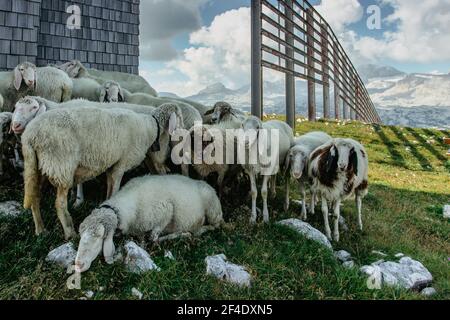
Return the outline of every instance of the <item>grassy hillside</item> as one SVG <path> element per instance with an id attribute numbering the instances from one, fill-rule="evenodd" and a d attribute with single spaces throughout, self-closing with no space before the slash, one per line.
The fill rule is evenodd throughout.
<path id="1" fill-rule="evenodd" d="M 132 299 L 131 290 L 134 286 L 144 293 L 144 299 L 370 299 L 423 299 L 419 294 L 388 288 L 378 291 L 368 290 L 364 279 L 357 270 L 345 270 L 325 249 L 285 228 L 273 224 L 248 226 L 250 200 L 243 185 L 238 192 L 246 195 L 224 204 L 225 217 L 230 223 L 227 228 L 206 234 L 199 239 L 191 239 L 168 242 L 160 246 L 148 244 L 146 248 L 161 268 L 161 272 L 150 272 L 144 275 L 129 274 L 120 263 L 109 267 L 99 258 L 82 278 L 82 289 L 95 291 L 94 299 Z M 450 222 L 442 217 L 442 206 L 450 201 L 450 164 L 445 155 L 446 148 L 441 141 L 444 133 L 438 131 L 392 127 L 376 127 L 355 122 L 347 123 L 322 122 L 310 123 L 299 120 L 297 128 L 299 134 L 313 130 L 323 130 L 334 136 L 353 137 L 366 145 L 370 160 L 370 191 L 363 204 L 364 232 L 357 231 L 354 202 L 346 203 L 342 212 L 351 230 L 341 233 L 342 240 L 334 249 L 345 249 L 351 253 L 359 266 L 380 259 L 371 250 L 380 250 L 392 256 L 400 252 L 420 261 L 428 268 L 435 278 L 433 285 L 440 294 L 434 298 L 450 299 Z M 47 264 L 44 260 L 49 250 L 63 244 L 62 231 L 53 208 L 54 194 L 49 190 L 43 201 L 44 220 L 49 231 L 46 235 L 38 238 L 33 235 L 33 222 L 30 212 L 18 218 L 0 217 L 0 299 L 76 299 L 82 297 L 83 292 L 66 290 L 67 273 L 60 268 Z M 204 257 L 224 252 L 231 261 L 246 266 L 255 278 L 251 289 L 242 289 L 221 282 L 205 274 Z M 101 200 L 103 183 L 95 180 L 87 187 L 95 191 L 88 194 L 88 203 L 80 210 L 70 210 L 77 226 Z M 277 198 L 271 201 L 271 222 L 286 218 L 299 216 L 300 208 L 294 205 L 287 214 L 282 211 L 282 189 L 280 186 Z M 22 188 L 19 182 L 0 185 L 0 201 L 13 200 L 22 201 Z M 321 214 L 316 213 L 309 221 L 319 230 L 323 230 Z M 164 258 L 165 249 L 170 249 L 177 260 L 173 261 Z M 293 198 L 299 199 L 294 185 Z M 117 239 L 116 244 L 122 243 L 127 239 Z"/>

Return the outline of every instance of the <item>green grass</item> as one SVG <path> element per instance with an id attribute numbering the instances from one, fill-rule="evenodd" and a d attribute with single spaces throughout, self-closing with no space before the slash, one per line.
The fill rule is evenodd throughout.
<path id="1" fill-rule="evenodd" d="M 83 291 L 90 290 L 95 292 L 93 299 L 132 299 L 131 290 L 134 286 L 144 293 L 144 299 L 424 299 L 419 294 L 391 288 L 375 291 L 367 289 L 364 277 L 356 270 L 346 270 L 324 249 L 315 243 L 305 239 L 288 229 L 274 224 L 248 226 L 250 200 L 248 195 L 233 203 L 224 203 L 224 212 L 229 223 L 226 228 L 204 235 L 200 238 L 167 242 L 159 247 L 151 244 L 145 246 L 162 271 L 139 275 L 129 274 L 122 264 L 107 265 L 99 258 L 82 278 L 82 291 L 66 289 L 66 271 L 45 262 L 46 253 L 64 242 L 61 228 L 53 209 L 54 193 L 48 189 L 42 203 L 45 223 L 49 232 L 41 237 L 34 237 L 32 215 L 28 213 L 16 218 L 0 217 L 0 299 L 77 299 L 83 296 Z M 342 241 L 334 248 L 349 250 L 358 265 L 367 264 L 379 259 L 371 250 L 381 250 L 391 256 L 401 252 L 422 262 L 434 276 L 434 286 L 438 292 L 437 299 L 450 299 L 450 223 L 442 218 L 442 206 L 450 201 L 450 165 L 445 155 L 447 149 L 440 140 L 446 133 L 430 130 L 364 125 L 357 122 L 338 123 L 332 122 L 307 123 L 299 121 L 297 127 L 298 134 L 314 130 L 323 130 L 335 136 L 352 137 L 365 144 L 370 157 L 370 191 L 363 204 L 364 232 L 357 231 L 354 203 L 349 201 L 342 209 L 350 230 L 341 234 Z M 245 289 L 221 282 L 205 274 L 205 256 L 224 252 L 231 261 L 246 266 L 255 279 L 251 288 Z M 88 184 L 88 201 L 82 209 L 70 210 L 77 226 L 100 201 L 104 192 L 104 184 L 100 179 Z M 282 189 L 280 186 L 276 199 L 271 201 L 271 221 L 298 216 L 300 208 L 294 205 L 286 214 L 282 208 Z M 22 201 L 22 184 L 9 182 L 0 186 L 0 201 L 13 200 Z M 309 218 L 312 225 L 323 231 L 321 215 L 317 214 Z M 163 258 L 166 249 L 173 251 L 176 261 Z M 292 198 L 300 198 L 294 185 Z M 246 194 L 245 185 L 235 192 Z M 116 244 L 122 244 L 127 238 L 116 239 Z"/>

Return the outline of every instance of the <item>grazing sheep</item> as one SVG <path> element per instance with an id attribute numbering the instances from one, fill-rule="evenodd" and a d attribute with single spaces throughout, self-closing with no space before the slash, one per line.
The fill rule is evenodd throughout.
<path id="1" fill-rule="evenodd" d="M 27 62 L 23 62 L 16 67 L 13 72 L 3 73 L 0 79 L 0 93 L 3 97 L 4 101 L 2 110 L 7 111 L 13 111 L 16 102 L 21 98 L 27 95 L 37 95 L 56 102 L 68 101 L 71 97 L 73 84 L 70 78 L 65 73 L 58 69 L 53 67 L 47 67 L 37 68 L 34 64 Z"/>
<path id="2" fill-rule="evenodd" d="M 119 230 L 124 234 L 139 235 L 150 232 L 154 241 L 158 241 L 160 235 L 178 235 L 188 232 L 196 235 L 217 228 L 223 223 L 222 210 L 220 202 L 213 188 L 204 182 L 177 175 L 169 176 L 147 176 L 134 179 L 127 184 L 114 196 L 92 212 L 80 225 L 80 241 L 75 262 L 77 272 L 83 272 L 89 269 L 93 260 L 99 255 L 102 250 L 106 262 L 112 264 L 115 250 L 113 239 L 115 231 Z"/>
<path id="3" fill-rule="evenodd" d="M 143 77 L 137 75 L 118 72 L 101 71 L 94 69 L 87 69 L 80 61 L 76 60 L 72 60 L 59 66 L 58 68 L 64 71 L 68 74 L 70 78 L 90 78 L 96 81 L 100 84 L 103 84 L 108 81 L 115 81 L 119 83 L 123 88 L 133 93 L 140 92 L 148 94 L 152 96 L 157 96 L 157 92 L 153 89 Z"/>
<path id="4" fill-rule="evenodd" d="M 288 181 L 286 184 L 285 203 L 284 208 L 286 212 L 289 208 L 289 190 L 290 184 L 289 182 L 290 178 L 297 180 L 299 184 L 302 197 L 302 219 L 307 220 L 306 203 L 306 184 L 308 184 L 308 170 L 307 165 L 310 154 L 318 147 L 324 144 L 333 138 L 324 132 L 311 132 L 295 139 L 294 146 L 289 151 L 285 162 L 284 169 L 286 172 L 285 176 Z M 313 195 L 311 201 L 315 201 L 314 196 Z"/>
<path id="5" fill-rule="evenodd" d="M 275 186 L 276 175 L 279 171 L 281 165 L 283 165 L 287 154 L 294 142 L 293 131 L 291 127 L 282 121 L 274 120 L 263 123 L 259 118 L 253 116 L 249 116 L 242 125 L 245 135 L 244 143 L 247 154 L 247 159 L 243 167 L 250 179 L 251 186 L 252 206 L 252 210 L 250 222 L 255 224 L 257 216 L 256 206 L 257 192 L 256 180 L 257 176 L 262 175 L 263 179 L 261 193 L 263 200 L 263 214 L 264 222 L 269 222 L 269 214 L 267 202 L 268 188 L 269 179 L 272 178 L 272 186 Z M 278 134 L 278 141 L 271 141 L 271 134 Z M 257 158 L 250 161 L 249 154 L 255 154 Z M 267 139 L 264 139 L 265 133 L 267 133 Z"/>
<path id="6" fill-rule="evenodd" d="M 367 194 L 368 188 L 368 156 L 363 146 L 354 140 L 350 139 L 334 139 L 319 147 L 310 155 L 308 169 L 309 176 L 312 180 L 312 192 L 316 193 L 321 200 L 326 234 L 331 241 L 331 232 L 328 220 L 328 201 L 333 208 L 334 218 L 334 240 L 339 242 L 339 229 L 340 207 L 341 202 L 355 194 L 358 214 L 358 221 L 359 227 L 362 231 L 362 223 L 361 210 L 362 198 Z"/>
<path id="7" fill-rule="evenodd" d="M 211 115 L 211 123 L 215 124 L 220 123 L 228 128 L 233 129 L 237 129 L 241 128 L 242 124 L 246 119 L 247 117 L 244 113 L 239 110 L 233 108 L 229 103 L 225 102 L 217 102 L 212 109 L 206 112 L 205 116 Z"/>
<path id="8" fill-rule="evenodd" d="M 172 133 L 183 124 L 179 107 L 168 104 L 156 110 L 153 115 L 138 114 L 129 110 L 117 109 L 112 110 L 84 107 L 69 109 L 60 109 L 47 112 L 30 122 L 22 136 L 23 152 L 25 163 L 25 190 L 24 207 L 32 209 L 37 235 L 41 234 L 44 229 L 39 207 L 40 193 L 39 182 L 44 175 L 57 190 L 56 210 L 63 227 L 66 240 L 74 235 L 73 223 L 67 208 L 67 198 L 68 192 L 73 185 L 85 182 L 105 172 L 107 176 L 107 199 L 118 191 L 124 173 L 140 164 L 145 158 L 149 150 L 154 151 L 159 150 L 159 135 L 164 132 Z"/>

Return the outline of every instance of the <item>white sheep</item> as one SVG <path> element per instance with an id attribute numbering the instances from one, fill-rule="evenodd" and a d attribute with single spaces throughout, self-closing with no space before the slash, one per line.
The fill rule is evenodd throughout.
<path id="1" fill-rule="evenodd" d="M 244 141 L 244 145 L 247 152 L 245 162 L 243 168 L 250 178 L 252 202 L 252 210 L 250 222 L 255 224 L 257 216 L 256 206 L 257 192 L 256 180 L 257 176 L 262 175 L 263 179 L 261 193 L 263 200 L 263 214 L 264 222 L 269 222 L 269 214 L 267 202 L 269 178 L 272 178 L 272 187 L 274 187 L 276 176 L 280 168 L 284 163 L 286 156 L 294 141 L 293 131 L 291 127 L 282 121 L 274 120 L 266 122 L 262 122 L 259 118 L 253 116 L 249 116 L 242 125 L 245 134 Z M 272 141 L 272 136 L 275 138 L 278 134 L 278 141 Z M 252 154 L 256 156 L 255 159 L 250 159 Z"/>
<path id="2" fill-rule="evenodd" d="M 319 147 L 310 155 L 308 167 L 308 173 L 312 181 L 312 192 L 316 193 L 321 201 L 325 227 L 326 236 L 331 240 L 332 239 L 328 219 L 328 203 L 330 203 L 333 210 L 334 218 L 334 230 L 333 234 L 335 242 L 339 242 L 339 231 L 340 203 L 355 194 L 358 214 L 358 221 L 359 227 L 362 231 L 362 219 L 361 212 L 362 198 L 368 193 L 368 156 L 363 146 L 355 140 L 338 138 L 330 141 Z"/>
<path id="3" fill-rule="evenodd" d="M 152 88 L 144 78 L 138 75 L 116 72 L 102 71 L 94 69 L 87 69 L 80 61 L 76 60 L 72 60 L 57 67 L 64 71 L 68 74 L 70 78 L 90 78 L 97 81 L 99 84 L 103 84 L 108 81 L 115 81 L 119 83 L 125 89 L 131 92 L 140 92 L 148 94 L 152 96 L 157 96 L 157 92 Z"/>
<path id="4" fill-rule="evenodd" d="M 3 110 L 12 111 L 16 102 L 21 98 L 27 95 L 37 95 L 56 102 L 68 101 L 71 97 L 73 84 L 71 79 L 65 73 L 58 69 L 53 67 L 47 67 L 37 68 L 34 64 L 27 62 L 23 62 L 16 67 L 12 72 L 2 74 L 0 78 L 0 94 L 3 96 L 4 102 Z"/>
<path id="5" fill-rule="evenodd" d="M 293 147 L 289 151 L 286 157 L 284 168 L 286 172 L 285 176 L 288 181 L 286 184 L 285 201 L 284 208 L 286 212 L 289 208 L 289 191 L 290 185 L 289 181 L 291 178 L 295 180 L 299 183 L 300 191 L 302 195 L 302 206 L 301 215 L 303 220 L 307 220 L 306 203 L 306 185 L 309 184 L 308 179 L 308 170 L 307 165 L 310 154 L 318 147 L 324 144 L 333 138 L 324 132 L 310 132 L 295 139 Z M 315 196 L 312 195 L 311 201 L 315 201 Z"/>
<path id="6" fill-rule="evenodd" d="M 219 123 L 228 128 L 233 129 L 237 129 L 241 128 L 243 122 L 246 120 L 247 116 L 242 112 L 232 107 L 229 103 L 225 102 L 217 102 L 212 109 L 206 112 L 204 116 L 211 116 L 211 124 L 217 124 Z"/>
<path id="7" fill-rule="evenodd" d="M 107 199 L 118 191 L 124 173 L 129 170 L 140 165 L 145 158 L 149 150 L 155 151 L 159 149 L 159 133 L 167 131 L 172 133 L 183 125 L 181 112 L 177 106 L 168 104 L 155 110 L 153 115 L 138 114 L 129 110 L 117 109 L 112 110 L 84 107 L 60 109 L 47 112 L 30 122 L 22 136 L 23 154 L 25 161 L 25 171 L 24 175 L 25 185 L 24 207 L 32 209 L 37 235 L 41 234 L 44 228 L 39 208 L 40 193 L 39 182 L 44 175 L 57 190 L 56 209 L 67 239 L 74 235 L 73 223 L 67 208 L 67 198 L 68 192 L 73 185 L 85 182 L 105 172 L 107 176 Z M 91 137 L 101 137 L 95 140 Z"/>
<path id="8" fill-rule="evenodd" d="M 85 99 L 90 101 L 101 102 L 119 102 L 111 99 L 107 96 L 107 91 L 112 83 L 108 82 L 103 83 L 105 84 L 100 84 L 96 81 L 92 79 L 88 78 L 76 78 L 72 80 L 73 82 L 72 99 Z"/>
<path id="9" fill-rule="evenodd" d="M 160 235 L 180 235 L 184 233 L 201 234 L 206 231 L 215 229 L 223 223 L 222 207 L 214 189 L 204 182 L 195 180 L 179 175 L 169 176 L 146 176 L 134 179 L 128 183 L 114 196 L 92 212 L 80 225 L 80 241 L 75 262 L 76 272 L 83 272 L 89 269 L 93 260 L 102 252 L 107 263 L 113 263 L 113 257 L 115 250 L 113 239 L 115 231 L 119 230 L 124 234 L 140 235 L 150 232 L 154 241 L 161 240 Z"/>

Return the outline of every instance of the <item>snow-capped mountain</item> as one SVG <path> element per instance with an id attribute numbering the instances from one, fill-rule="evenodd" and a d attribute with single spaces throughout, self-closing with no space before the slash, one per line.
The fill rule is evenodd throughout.
<path id="1" fill-rule="evenodd" d="M 386 124 L 416 127 L 425 127 L 450 128 L 450 74 L 445 75 L 425 74 L 406 74 L 392 67 L 372 65 L 358 67 L 359 72 L 384 123 Z M 208 105 L 212 105 L 218 101 L 227 101 L 244 111 L 250 111 L 251 99 L 250 84 L 236 90 L 229 89 L 219 82 L 208 87 L 197 94 L 186 98 Z M 264 84 L 264 111 L 268 113 L 285 114 L 285 96 L 284 81 L 271 82 L 267 81 Z M 296 85 L 297 114 L 306 114 L 307 94 L 306 81 L 297 80 Z M 316 86 L 318 117 L 322 111 L 321 86 Z"/>

